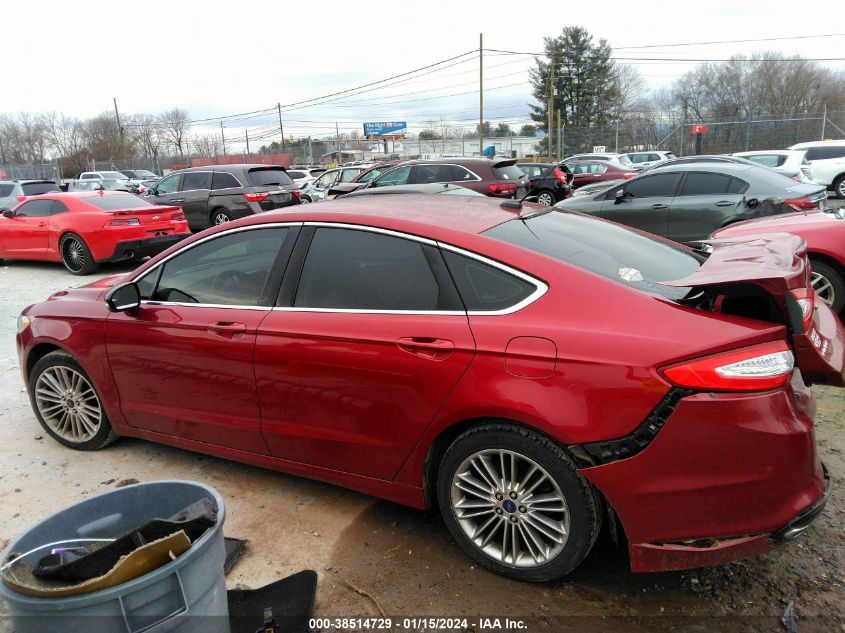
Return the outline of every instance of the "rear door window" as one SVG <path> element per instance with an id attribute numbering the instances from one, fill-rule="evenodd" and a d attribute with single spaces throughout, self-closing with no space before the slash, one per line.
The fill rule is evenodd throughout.
<path id="1" fill-rule="evenodd" d="M 457 295 L 436 248 L 413 240 L 355 229 L 318 228 L 311 242 L 300 278 L 294 302 L 295 307 L 340 310 L 406 311 L 463 310 Z M 439 266 L 440 274 L 435 272 Z"/>
<path id="2" fill-rule="evenodd" d="M 416 166 L 414 170 L 414 177 L 413 182 L 418 184 L 435 183 L 443 183 L 452 181 L 458 179 L 456 170 L 450 165 L 422 164 Z"/>
<path id="3" fill-rule="evenodd" d="M 715 195 L 728 193 L 731 177 L 722 174 L 698 172 L 688 172 L 679 194 L 680 196 L 703 195 Z"/>
<path id="4" fill-rule="evenodd" d="M 183 179 L 181 189 L 183 191 L 206 190 L 211 188 L 212 172 L 187 172 L 183 175 Z"/>
<path id="5" fill-rule="evenodd" d="M 251 186 L 256 187 L 269 187 L 293 185 L 292 181 L 284 169 L 276 167 L 269 167 L 267 168 L 254 168 L 249 170 L 247 177 Z"/>
<path id="6" fill-rule="evenodd" d="M 411 166 L 404 166 L 402 167 L 398 167 L 382 174 L 382 175 L 373 181 L 373 186 L 380 186 L 403 185 L 408 183 L 411 171 Z"/>
<path id="7" fill-rule="evenodd" d="M 242 186 L 235 176 L 227 172 L 219 171 L 214 171 L 212 179 L 212 189 L 216 190 L 234 188 L 239 188 Z"/>

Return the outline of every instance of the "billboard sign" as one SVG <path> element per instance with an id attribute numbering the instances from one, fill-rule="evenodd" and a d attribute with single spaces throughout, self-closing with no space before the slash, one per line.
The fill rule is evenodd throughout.
<path id="1" fill-rule="evenodd" d="M 364 136 L 368 138 L 404 138 L 407 130 L 407 121 L 392 121 L 390 122 L 371 122 L 363 124 L 364 132 Z"/>

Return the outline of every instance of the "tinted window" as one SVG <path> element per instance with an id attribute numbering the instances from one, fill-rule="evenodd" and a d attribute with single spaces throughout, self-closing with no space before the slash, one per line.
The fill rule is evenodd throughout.
<path id="1" fill-rule="evenodd" d="M 306 178 L 307 177 L 305 173 L 304 172 L 296 171 L 288 171 L 288 176 L 293 180 Z"/>
<path id="2" fill-rule="evenodd" d="M 95 195 L 89 196 L 82 198 L 85 202 L 103 210 L 117 210 L 129 208 L 134 208 L 153 207 L 158 206 L 138 197 L 128 193 L 126 194 L 120 194 L 99 196 Z"/>
<path id="3" fill-rule="evenodd" d="M 24 195 L 30 196 L 31 195 L 35 195 L 47 193 L 60 192 L 60 188 L 54 183 L 50 182 L 51 183 L 22 183 L 21 186 Z"/>
<path id="4" fill-rule="evenodd" d="M 494 179 L 501 180 L 518 180 L 524 176 L 522 169 L 514 163 L 512 165 L 492 167 L 492 171 Z"/>
<path id="5" fill-rule="evenodd" d="M 125 180 L 126 176 L 122 173 L 117 171 L 106 171 L 104 172 L 100 172 L 101 177 L 105 179 L 110 179 Z"/>
<path id="6" fill-rule="evenodd" d="M 184 172 L 181 188 L 181 191 L 203 190 L 212 188 L 211 187 L 212 172 Z"/>
<path id="7" fill-rule="evenodd" d="M 414 175 L 414 182 L 422 184 L 429 183 L 437 183 L 448 182 L 459 179 L 457 176 L 458 172 L 451 165 L 440 165 L 424 164 L 415 166 Z"/>
<path id="8" fill-rule="evenodd" d="M 178 191 L 179 181 L 181 177 L 181 174 L 174 174 L 167 177 L 160 181 L 156 186 L 156 190 L 157 194 L 169 194 Z"/>
<path id="9" fill-rule="evenodd" d="M 529 178 L 534 179 L 541 177 L 544 172 L 547 169 L 539 165 L 519 165 L 520 168 Z"/>
<path id="10" fill-rule="evenodd" d="M 415 241 L 361 230 L 318 228 L 310 246 L 302 272 L 294 303 L 296 307 L 375 310 L 462 310 L 453 288 L 447 284 L 442 289 L 431 266 L 443 267 L 437 249 Z M 441 274 L 440 279 L 449 277 Z"/>
<path id="11" fill-rule="evenodd" d="M 405 184 L 407 184 L 411 170 L 411 166 L 404 166 L 402 167 L 398 167 L 383 174 L 372 182 L 374 186 L 383 186 Z"/>
<path id="12" fill-rule="evenodd" d="M 53 207 L 53 202 L 50 200 L 33 200 L 31 201 L 25 202 L 19 207 L 15 213 L 17 216 L 24 217 L 40 217 L 52 215 Z"/>
<path id="13" fill-rule="evenodd" d="M 728 193 L 731 177 L 725 175 L 712 173 L 690 172 L 687 175 L 679 195 L 685 196 L 694 195 L 715 195 Z"/>
<path id="14" fill-rule="evenodd" d="M 248 172 L 247 177 L 251 185 L 255 187 L 285 186 L 294 184 L 283 168 L 275 167 L 263 168 L 252 169 Z"/>
<path id="15" fill-rule="evenodd" d="M 668 174 L 664 173 L 641 177 L 629 182 L 625 188 L 626 195 L 630 197 L 642 198 L 649 197 L 662 197 L 674 195 L 674 191 L 678 178 L 678 174 Z"/>
<path id="16" fill-rule="evenodd" d="M 728 186 L 727 193 L 736 194 L 740 194 L 745 192 L 748 188 L 748 184 L 744 181 L 737 178 L 731 178 L 730 182 Z"/>
<path id="17" fill-rule="evenodd" d="M 79 179 L 94 179 L 99 178 L 99 176 L 95 174 L 82 174 Z"/>
<path id="18" fill-rule="evenodd" d="M 485 231 L 486 235 L 542 254 L 578 267 L 632 288 L 659 294 L 672 300 L 684 297 L 691 289 L 662 286 L 658 282 L 683 278 L 700 268 L 702 260 L 691 252 L 618 225 L 590 217 L 567 212 L 549 211 L 517 221 L 512 220 Z"/>
<path id="19" fill-rule="evenodd" d="M 472 311 L 496 311 L 510 308 L 528 297 L 536 290 L 536 286 L 505 271 L 472 258 L 444 249 L 443 254 L 467 310 Z"/>
<path id="20" fill-rule="evenodd" d="M 629 154 L 628 156 L 632 163 L 636 164 L 644 162 L 651 160 L 647 154 Z"/>
<path id="21" fill-rule="evenodd" d="M 155 300 L 172 302 L 254 306 L 260 304 L 265 283 L 283 241 L 289 229 L 280 227 L 236 232 L 208 241 L 189 249 L 165 263 L 154 296 Z"/>
<path id="22" fill-rule="evenodd" d="M 808 149 L 806 155 L 807 160 L 821 160 L 839 158 L 845 157 L 845 146 L 816 146 Z"/>
<path id="23" fill-rule="evenodd" d="M 125 170 L 120 173 L 124 174 L 127 178 L 134 179 L 138 178 L 135 171 L 129 170 Z"/>
<path id="24" fill-rule="evenodd" d="M 0 184 L 0 197 L 9 197 L 14 189 L 14 184 Z"/>
<path id="25" fill-rule="evenodd" d="M 227 172 L 216 171 L 213 173 L 212 184 L 212 189 L 216 190 L 220 189 L 237 188 L 241 187 L 241 185 L 237 179 L 231 174 Z"/>
<path id="26" fill-rule="evenodd" d="M 53 200 L 52 205 L 52 215 L 57 215 L 57 214 L 66 212 L 70 209 L 62 202 L 57 200 Z"/>

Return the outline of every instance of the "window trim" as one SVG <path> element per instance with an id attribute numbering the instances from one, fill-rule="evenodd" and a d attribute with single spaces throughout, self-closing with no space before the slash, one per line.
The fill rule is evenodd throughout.
<path id="1" fill-rule="evenodd" d="M 545 294 L 548 290 L 548 284 L 519 270 L 497 261 L 452 245 L 428 238 L 393 230 L 363 225 L 336 222 L 304 221 L 303 227 L 348 229 L 365 231 L 413 241 L 453 252 L 499 269 L 534 286 L 535 291 L 518 303 L 500 310 L 392 310 L 337 308 L 314 308 L 287 306 L 273 306 L 271 310 L 286 312 L 306 312 L 352 314 L 432 315 L 455 316 L 491 316 L 506 315 L 519 311 Z M 297 273 L 301 276 L 301 270 Z"/>
<path id="2" fill-rule="evenodd" d="M 177 256 L 192 249 L 197 246 L 211 240 L 232 234 L 252 230 L 258 230 L 268 228 L 279 228 L 302 227 L 303 222 L 280 222 L 252 225 L 234 228 L 207 236 L 169 255 L 158 262 L 153 266 L 145 270 L 139 275 L 131 279 L 131 283 L 137 283 L 146 276 L 156 271 L 160 271 L 165 263 Z M 141 305 L 172 305 L 184 307 L 221 308 L 234 309 L 240 309 L 269 311 L 272 306 L 238 305 L 220 304 L 175 302 L 149 299 L 151 300 L 141 300 Z"/>

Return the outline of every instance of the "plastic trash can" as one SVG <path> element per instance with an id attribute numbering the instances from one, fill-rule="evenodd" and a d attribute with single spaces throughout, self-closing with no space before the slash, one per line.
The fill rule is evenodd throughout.
<path id="1" fill-rule="evenodd" d="M 200 632 L 229 633 L 228 605 L 223 567 L 225 551 L 222 527 L 225 516 L 223 499 L 212 487 L 189 481 L 158 481 L 128 486 L 91 498 L 66 508 L 37 524 L 13 542 L 4 553 L 2 561 L 7 561 L 11 552 L 23 553 L 48 543 L 73 539 L 112 538 L 137 527 L 154 518 L 168 518 L 201 499 L 209 499 L 216 505 L 217 521 L 181 555 L 163 566 L 123 584 L 91 593 L 61 598 L 46 598 L 27 596 L 13 590 L 0 581 L 0 594 L 8 604 L 15 633 L 89 633 L 95 631 L 129 633 Z M 23 559 L 33 568 L 48 551 L 37 551 Z"/>

